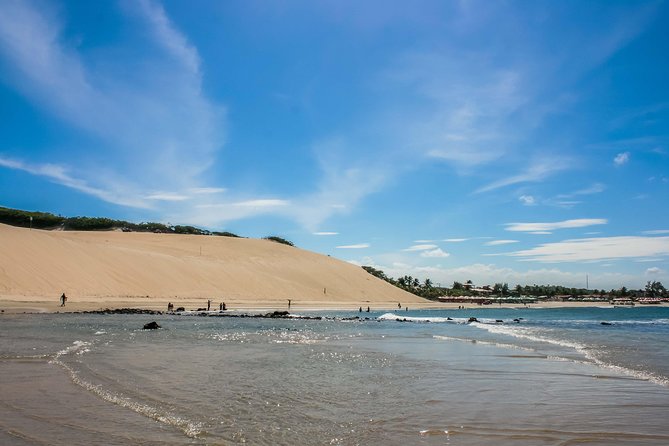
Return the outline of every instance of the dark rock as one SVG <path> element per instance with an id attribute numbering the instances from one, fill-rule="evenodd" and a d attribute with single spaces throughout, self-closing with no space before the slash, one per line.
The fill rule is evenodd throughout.
<path id="1" fill-rule="evenodd" d="M 447 317 L 447 320 L 452 321 L 450 320 L 454 320 L 450 317 Z"/>
<path id="2" fill-rule="evenodd" d="M 181 312 L 185 311 L 185 308 L 183 307 L 178 307 L 176 310 L 176 312 Z"/>
<path id="3" fill-rule="evenodd" d="M 264 317 L 269 318 L 284 318 L 288 317 L 290 313 L 287 311 L 273 311 L 275 312 L 265 314 Z"/>
<path id="4" fill-rule="evenodd" d="M 153 330 L 161 328 L 161 327 L 157 322 L 153 321 L 152 322 L 145 324 L 143 327 L 144 330 Z"/>
<path id="5" fill-rule="evenodd" d="M 479 322 L 477 318 L 475 317 L 470 317 L 468 320 L 468 322 Z"/>
<path id="6" fill-rule="evenodd" d="M 520 322 L 520 318 L 517 318 L 512 320 L 515 322 L 518 323 Z"/>
<path id="7" fill-rule="evenodd" d="M 153 310 L 143 309 L 125 308 L 121 308 L 119 309 L 109 309 L 89 311 L 84 311 L 80 313 L 85 314 L 139 314 L 160 315 L 164 312 Z"/>
<path id="8" fill-rule="evenodd" d="M 503 323 L 503 320 L 499 319 L 497 319 L 496 322 L 499 323 Z"/>
<path id="9" fill-rule="evenodd" d="M 606 325 L 608 326 L 613 325 L 613 324 L 609 322 L 603 322 L 605 321 L 601 322 L 601 325 Z"/>

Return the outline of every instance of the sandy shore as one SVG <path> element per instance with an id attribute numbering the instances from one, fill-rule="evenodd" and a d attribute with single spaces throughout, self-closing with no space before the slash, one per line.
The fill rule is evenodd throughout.
<path id="1" fill-rule="evenodd" d="M 190 309 L 204 308 L 210 298 L 213 310 L 223 301 L 230 309 L 286 309 L 290 298 L 293 309 L 356 309 L 360 307 L 393 308 L 399 303 L 413 307 L 429 304 L 426 300 L 399 289 L 369 274 L 360 267 L 326 256 L 265 240 L 222 237 L 143 233 L 43 231 L 0 225 L 0 310 L 41 312 L 90 310 L 127 307 L 165 310 L 169 302 Z M 61 292 L 68 296 L 66 308 L 58 307 Z"/>
<path id="2" fill-rule="evenodd" d="M 354 311 L 361 307 L 365 310 L 369 306 L 371 311 L 405 311 L 408 306 L 410 310 L 431 309 L 457 309 L 462 306 L 467 309 L 519 308 L 608 307 L 609 303 L 583 302 L 540 302 L 526 306 L 521 304 L 488 305 L 444 303 L 429 301 L 406 303 L 399 310 L 396 302 L 368 301 L 352 302 L 346 301 L 292 300 L 289 309 L 287 300 L 236 299 L 224 301 L 228 310 L 244 312 L 257 312 L 290 310 L 290 312 L 335 310 Z M 19 313 L 71 312 L 126 308 L 166 311 L 168 302 L 173 302 L 175 308 L 183 307 L 187 310 L 195 310 L 207 307 L 207 299 L 197 298 L 179 298 L 168 300 L 150 298 L 114 297 L 69 299 L 65 307 L 60 307 L 58 295 L 47 298 L 38 296 L 13 296 L 1 295 L 0 300 L 0 311 L 6 314 Z M 220 301 L 211 300 L 211 310 L 218 310 Z"/>

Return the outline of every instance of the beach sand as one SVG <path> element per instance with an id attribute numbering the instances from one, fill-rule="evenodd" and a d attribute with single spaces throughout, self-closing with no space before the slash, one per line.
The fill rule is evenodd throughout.
<path id="1" fill-rule="evenodd" d="M 44 231 L 0 225 L 0 309 L 10 312 L 43 312 L 91 310 L 126 307 L 165 310 L 168 302 L 190 309 L 204 308 L 210 298 L 213 311 L 223 301 L 229 309 L 286 310 L 291 299 L 291 309 L 319 309 L 396 308 L 398 303 L 416 308 L 435 304 L 397 288 L 369 274 L 358 266 L 327 256 L 265 240 L 226 237 L 144 233 Z M 65 308 L 59 306 L 61 292 L 68 296 Z"/>

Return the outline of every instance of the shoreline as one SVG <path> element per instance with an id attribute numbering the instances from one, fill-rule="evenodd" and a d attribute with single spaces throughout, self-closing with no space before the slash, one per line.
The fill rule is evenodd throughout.
<path id="1" fill-rule="evenodd" d="M 197 298 L 175 298 L 171 300 L 159 297 L 139 297 L 124 296 L 104 298 L 100 297 L 74 298 L 69 297 L 65 307 L 60 306 L 58 297 L 48 298 L 41 296 L 0 296 L 0 314 L 41 313 L 67 313 L 127 309 L 161 311 L 166 312 L 168 303 L 172 302 L 175 308 L 183 307 L 188 311 L 196 311 L 207 307 L 207 299 Z M 349 301 L 338 301 L 324 302 L 320 300 L 305 300 L 293 299 L 289 308 L 287 299 L 230 299 L 224 301 L 228 311 L 233 312 L 256 311 L 261 312 L 284 311 L 302 311 L 306 312 L 329 311 L 358 311 L 361 306 L 364 312 L 369 305 L 371 311 L 390 311 L 405 312 L 405 304 L 401 302 L 402 308 L 398 308 L 397 304 L 386 300 L 370 300 L 357 302 Z M 447 309 L 458 309 L 462 307 L 467 310 L 501 308 L 570 308 L 615 307 L 607 302 L 562 302 L 550 301 L 527 304 L 478 305 L 473 303 L 444 303 L 428 301 L 418 303 L 414 301 L 407 304 L 410 310 Z M 211 311 L 217 310 L 222 301 L 211 299 Z M 665 303 L 651 306 L 669 306 Z M 637 305 L 634 307 L 644 307 L 652 305 Z"/>

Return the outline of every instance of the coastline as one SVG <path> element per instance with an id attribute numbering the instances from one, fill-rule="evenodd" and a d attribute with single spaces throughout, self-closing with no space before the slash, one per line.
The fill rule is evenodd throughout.
<path id="1" fill-rule="evenodd" d="M 486 305 L 482 306 L 475 304 L 443 303 L 431 301 L 419 302 L 390 302 L 386 299 L 362 300 L 358 302 L 352 300 L 340 301 L 330 301 L 299 299 L 291 299 L 291 304 L 289 309 L 287 299 L 280 298 L 274 299 L 250 299 L 246 298 L 220 299 L 211 298 L 211 310 L 217 310 L 220 302 L 225 302 L 227 310 L 236 312 L 253 311 L 305 311 L 309 312 L 324 311 L 355 311 L 362 307 L 364 311 L 369 305 L 371 311 L 405 311 L 405 305 L 411 310 L 436 309 L 457 309 L 462 306 L 466 309 L 523 308 L 572 308 L 613 307 L 613 305 L 603 302 L 564 302 L 548 301 L 525 305 L 519 304 Z M 175 308 L 183 307 L 187 310 L 197 310 L 207 306 L 207 298 L 177 297 L 170 300 L 162 297 L 130 296 L 84 297 L 69 297 L 65 307 L 59 305 L 59 296 L 0 295 L 0 314 L 35 313 L 62 313 L 105 310 L 105 309 L 116 310 L 126 308 L 159 311 L 166 311 L 169 302 L 173 303 Z M 398 309 L 397 303 L 402 303 L 402 310 Z M 665 303 L 656 306 L 669 306 Z"/>

